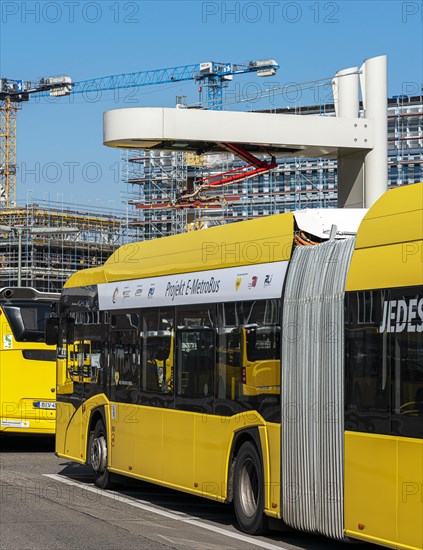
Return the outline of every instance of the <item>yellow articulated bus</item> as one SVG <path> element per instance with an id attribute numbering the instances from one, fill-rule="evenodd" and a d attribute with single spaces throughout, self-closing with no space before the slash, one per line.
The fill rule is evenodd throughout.
<path id="1" fill-rule="evenodd" d="M 55 434 L 56 403 L 56 348 L 45 345 L 45 322 L 50 316 L 52 305 L 58 301 L 59 294 L 40 292 L 32 288 L 12 287 L 0 289 L 0 412 L 0 434 Z"/>
<path id="2" fill-rule="evenodd" d="M 102 267 L 77 272 L 64 286 L 57 313 L 47 322 L 47 342 L 58 344 L 56 452 L 61 457 L 92 466 L 97 487 L 110 488 L 117 473 L 226 503 L 233 502 L 240 528 L 251 535 L 264 532 L 270 521 L 341 540 L 354 538 L 393 548 L 421 549 L 423 545 L 423 183 L 388 191 L 370 210 L 320 210 L 283 214 L 121 247 Z"/>

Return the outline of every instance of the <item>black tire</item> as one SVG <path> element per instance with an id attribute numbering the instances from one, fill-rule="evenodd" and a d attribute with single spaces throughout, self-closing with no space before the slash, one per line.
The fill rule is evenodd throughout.
<path id="1" fill-rule="evenodd" d="M 90 462 L 93 469 L 95 477 L 94 482 L 96 486 L 102 489 L 111 489 L 115 487 L 115 483 L 113 481 L 112 474 L 107 470 L 108 460 L 107 431 L 102 420 L 98 420 L 96 424 L 91 442 L 90 451 Z"/>
<path id="2" fill-rule="evenodd" d="M 257 535 L 265 533 L 268 529 L 268 519 L 264 512 L 264 483 L 262 463 L 258 452 L 254 444 L 250 442 L 245 442 L 241 447 L 236 458 L 234 477 L 234 504 L 235 512 L 240 528 L 246 533 L 252 535 Z"/>

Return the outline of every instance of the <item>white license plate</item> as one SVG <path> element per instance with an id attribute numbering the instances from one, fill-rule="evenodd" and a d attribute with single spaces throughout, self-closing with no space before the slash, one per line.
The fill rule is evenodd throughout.
<path id="1" fill-rule="evenodd" d="M 44 409 L 56 409 L 56 403 L 54 402 L 48 402 L 40 401 L 38 402 L 34 402 L 34 406 L 35 408 Z"/>

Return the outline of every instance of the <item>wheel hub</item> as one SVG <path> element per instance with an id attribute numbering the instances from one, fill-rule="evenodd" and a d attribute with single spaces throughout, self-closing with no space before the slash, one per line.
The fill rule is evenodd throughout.
<path id="1" fill-rule="evenodd" d="M 91 464 L 94 470 L 101 473 L 105 471 L 107 463 L 107 446 L 105 437 L 102 435 L 93 440 L 91 448 Z"/>
<path id="2" fill-rule="evenodd" d="M 257 510 L 258 492 L 258 478 L 256 469 L 253 461 L 247 459 L 242 467 L 240 478 L 240 500 L 242 508 L 246 516 L 253 517 Z"/>

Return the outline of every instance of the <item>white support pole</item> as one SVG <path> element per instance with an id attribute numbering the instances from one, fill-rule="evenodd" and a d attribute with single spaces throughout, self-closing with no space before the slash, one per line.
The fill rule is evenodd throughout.
<path id="1" fill-rule="evenodd" d="M 363 172 L 364 152 L 338 149 L 338 207 L 343 208 L 358 208 L 363 207 Z M 332 81 L 332 89 L 333 93 L 336 117 L 347 119 L 356 119 L 359 115 L 359 71 L 358 67 L 352 67 L 337 72 Z"/>
<path id="2" fill-rule="evenodd" d="M 359 108 L 359 86 L 358 67 L 353 67 L 351 68 L 342 70 L 336 73 L 336 74 L 332 81 L 332 86 L 335 108 L 336 117 L 354 118 L 358 118 Z"/>
<path id="3" fill-rule="evenodd" d="M 364 207 L 369 208 L 387 190 L 388 184 L 387 172 L 388 162 L 387 140 L 388 138 L 387 115 L 387 56 L 379 56 L 365 61 L 362 67 L 364 84 L 363 95 L 365 110 L 365 118 L 372 120 L 374 127 L 374 144 L 373 149 L 368 152 L 365 158 L 364 169 Z"/>

